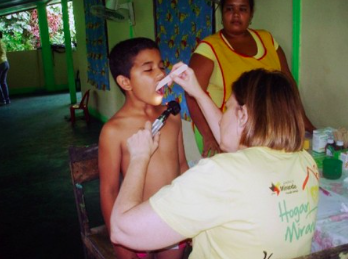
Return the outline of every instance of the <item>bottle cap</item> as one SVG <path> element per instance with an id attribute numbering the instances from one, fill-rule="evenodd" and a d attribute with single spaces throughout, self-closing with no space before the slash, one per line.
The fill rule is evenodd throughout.
<path id="1" fill-rule="evenodd" d="M 333 144 L 334 142 L 335 141 L 331 138 L 329 138 L 327 142 L 329 144 Z"/>

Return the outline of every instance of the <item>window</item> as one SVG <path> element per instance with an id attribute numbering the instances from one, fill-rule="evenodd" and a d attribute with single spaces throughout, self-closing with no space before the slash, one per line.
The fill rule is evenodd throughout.
<path id="1" fill-rule="evenodd" d="M 33 9 L 16 13 L 10 14 L 0 17 L 0 29 L 3 33 L 3 41 L 6 45 L 8 52 L 15 51 L 33 50 L 41 47 L 39 27 L 37 9 Z M 47 6 L 47 15 L 50 39 L 50 43 L 55 46 L 65 46 L 61 3 Z M 68 3 L 69 27 L 70 25 L 71 42 L 76 46 L 76 33 L 73 12 L 72 2 L 70 0 Z"/>

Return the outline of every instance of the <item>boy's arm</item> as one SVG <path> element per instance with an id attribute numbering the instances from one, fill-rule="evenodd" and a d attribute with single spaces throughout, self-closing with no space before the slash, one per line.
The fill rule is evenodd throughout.
<path id="1" fill-rule="evenodd" d="M 105 124 L 100 135 L 99 140 L 99 157 L 98 159 L 100 175 L 100 192 L 101 208 L 106 227 L 110 234 L 110 220 L 111 216 L 112 208 L 117 197 L 119 192 L 120 183 L 121 161 L 121 139 L 120 132 L 115 129 L 115 125 Z M 135 253 L 132 251 L 122 246 L 114 245 L 114 250 L 117 258 L 135 258 Z"/>
<path id="2" fill-rule="evenodd" d="M 179 159 L 180 169 L 181 175 L 189 169 L 189 166 L 188 166 L 185 152 L 183 140 L 183 135 L 182 126 L 181 117 L 180 120 L 180 128 L 178 140 L 178 147 Z"/>
<path id="3" fill-rule="evenodd" d="M 100 175 L 100 190 L 101 208 L 105 223 L 110 232 L 110 219 L 112 208 L 118 194 L 120 184 L 119 180 L 120 176 L 121 150 L 121 146 L 119 138 L 116 130 L 106 124 L 103 128 L 99 138 L 99 150 L 98 159 Z"/>

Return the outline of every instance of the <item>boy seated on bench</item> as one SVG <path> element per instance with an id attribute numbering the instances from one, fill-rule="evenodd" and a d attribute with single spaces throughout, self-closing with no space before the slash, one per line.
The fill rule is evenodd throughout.
<path id="1" fill-rule="evenodd" d="M 125 103 L 117 113 L 104 125 L 99 138 L 99 160 L 101 201 L 102 211 L 106 225 L 110 232 L 110 219 L 112 208 L 118 194 L 120 185 L 120 173 L 125 174 L 129 164 L 130 158 L 126 142 L 128 138 L 143 128 L 146 121 L 155 121 L 167 107 L 161 104 L 163 97 L 163 89 L 156 92 L 156 87 L 160 80 L 165 77 L 165 67 L 157 44 L 152 40 L 145 38 L 135 38 L 118 43 L 112 50 L 109 57 L 110 69 L 114 79 L 125 95 Z M 158 148 L 152 157 L 147 170 L 143 200 L 146 200 L 159 190 L 162 186 L 170 184 L 173 179 L 185 172 L 188 168 L 184 150 L 181 119 L 180 114 L 175 116 L 169 116 L 164 127 L 160 130 L 161 138 Z M 151 252 L 145 251 L 133 251 L 124 247 L 114 245 L 117 258 L 121 259 L 134 258 L 153 258 L 155 253 L 157 259 L 178 259 L 182 258 L 185 243 L 163 250 Z"/>

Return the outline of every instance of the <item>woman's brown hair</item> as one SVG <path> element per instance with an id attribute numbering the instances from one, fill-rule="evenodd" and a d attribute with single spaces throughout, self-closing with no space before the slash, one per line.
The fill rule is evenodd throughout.
<path id="1" fill-rule="evenodd" d="M 240 78 L 233 84 L 233 93 L 239 105 L 246 106 L 248 114 L 248 119 L 241 137 L 240 144 L 248 147 L 257 146 L 264 146 L 278 150 L 283 150 L 287 152 L 294 152 L 302 149 L 305 133 L 305 129 L 303 115 L 301 111 L 301 101 L 298 92 L 283 73 L 275 71 L 267 71 L 263 69 L 256 69 L 242 74 Z"/>

